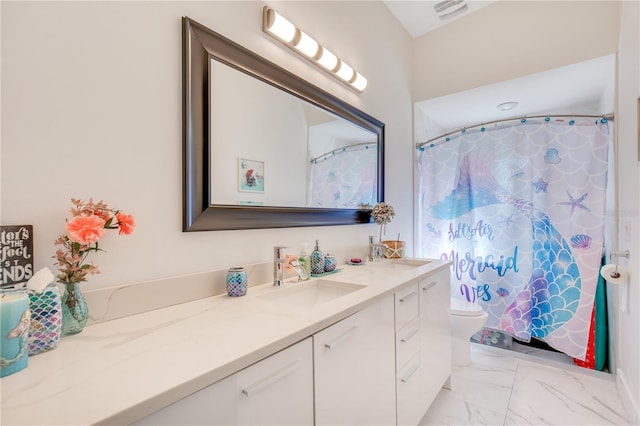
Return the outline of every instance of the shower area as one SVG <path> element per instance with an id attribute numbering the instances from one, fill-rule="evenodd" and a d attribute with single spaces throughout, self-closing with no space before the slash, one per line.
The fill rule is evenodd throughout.
<path id="1" fill-rule="evenodd" d="M 615 248 L 614 99 L 615 57 L 611 55 L 582 63 L 414 104 L 416 223 L 416 255 L 451 260 L 451 297 L 480 305 L 490 316 L 485 328 L 472 337 L 473 342 L 529 353 L 534 352 L 591 369 L 614 371 L 612 351 L 616 324 L 607 313 L 614 309 L 616 287 L 606 284 L 599 271 L 608 253 Z"/>

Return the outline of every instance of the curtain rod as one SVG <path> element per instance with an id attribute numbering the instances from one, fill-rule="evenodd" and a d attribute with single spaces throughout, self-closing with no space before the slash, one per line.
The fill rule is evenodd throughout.
<path id="1" fill-rule="evenodd" d="M 464 133 L 464 131 L 493 124 L 512 121 L 521 121 L 523 124 L 527 119 L 549 118 L 553 117 L 556 118 L 560 117 L 571 118 L 602 118 L 608 121 L 614 121 L 614 113 L 606 113 L 608 114 L 592 115 L 569 114 L 551 115 L 537 115 L 533 116 L 511 117 L 513 118 L 495 120 L 481 123 L 470 126 L 466 126 L 440 135 L 436 137 L 420 143 L 416 143 L 416 148 L 420 148 L 425 145 L 447 136 L 460 132 Z"/>
<path id="2" fill-rule="evenodd" d="M 313 162 L 326 156 L 335 154 L 337 152 L 342 151 L 356 147 L 368 145 L 374 145 L 378 142 L 360 142 L 362 143 L 358 143 L 338 148 L 335 149 L 315 157 L 310 160 L 310 163 L 314 163 Z"/>

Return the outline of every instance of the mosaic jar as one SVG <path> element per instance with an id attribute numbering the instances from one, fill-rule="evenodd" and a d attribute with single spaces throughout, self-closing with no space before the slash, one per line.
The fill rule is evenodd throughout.
<path id="1" fill-rule="evenodd" d="M 233 267 L 228 270 L 226 277 L 226 286 L 227 294 L 232 297 L 237 297 L 245 295 L 247 291 L 247 287 L 248 279 L 246 271 L 243 267 Z"/>
<path id="2" fill-rule="evenodd" d="M 324 258 L 324 271 L 326 272 L 330 272 L 334 271 L 337 265 L 337 260 L 335 256 L 327 254 Z"/>

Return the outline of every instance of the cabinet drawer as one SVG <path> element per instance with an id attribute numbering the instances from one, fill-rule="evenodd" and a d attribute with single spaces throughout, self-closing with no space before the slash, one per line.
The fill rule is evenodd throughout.
<path id="1" fill-rule="evenodd" d="M 416 318 L 400 329 L 396 331 L 396 370 L 398 371 L 403 368 L 408 361 L 419 352 L 421 339 L 420 320 L 417 316 Z"/>
<path id="2" fill-rule="evenodd" d="M 304 425 L 313 423 L 313 388 L 312 339 L 308 338 L 296 344 L 262 360 L 195 393 L 139 420 L 133 424 L 137 426 L 184 425 L 279 425 Z"/>
<path id="3" fill-rule="evenodd" d="M 419 315 L 419 294 L 418 285 L 417 283 L 395 293 L 395 321 L 396 331 L 403 327 Z"/>
<path id="4" fill-rule="evenodd" d="M 423 389 L 423 377 L 419 354 L 411 358 L 404 368 L 399 371 L 397 377 L 397 425 L 417 425 L 424 415 L 428 408 L 422 399 Z"/>
<path id="5" fill-rule="evenodd" d="M 318 426 L 331 425 L 387 425 L 396 424 L 394 351 L 393 298 L 389 296 L 374 304 L 313 335 L 315 408 L 315 422 L 311 423 Z"/>

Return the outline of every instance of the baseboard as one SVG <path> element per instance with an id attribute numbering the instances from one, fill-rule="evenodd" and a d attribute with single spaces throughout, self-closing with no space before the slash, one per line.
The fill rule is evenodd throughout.
<path id="1" fill-rule="evenodd" d="M 616 382 L 618 393 L 626 412 L 626 415 L 631 425 L 640 425 L 640 407 L 638 407 L 638 403 L 633 397 L 630 391 L 626 377 L 622 369 L 617 369 L 616 376 Z"/>

